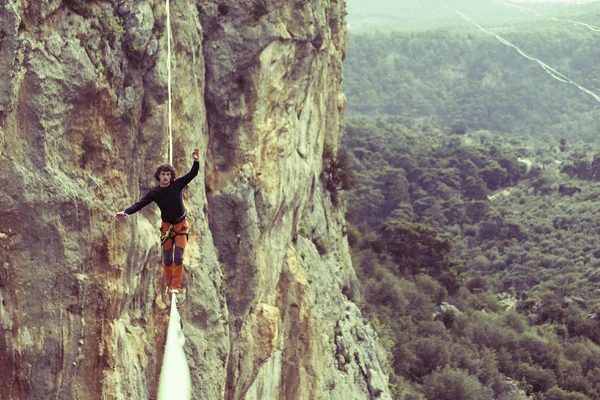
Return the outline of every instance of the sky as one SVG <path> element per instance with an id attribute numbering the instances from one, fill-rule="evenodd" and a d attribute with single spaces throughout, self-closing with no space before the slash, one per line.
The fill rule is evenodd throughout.
<path id="1" fill-rule="evenodd" d="M 600 0 L 512 0 L 513 3 L 529 3 L 533 4 L 535 3 L 539 4 L 544 3 L 560 3 L 575 4 L 579 4 L 595 2 Z"/>

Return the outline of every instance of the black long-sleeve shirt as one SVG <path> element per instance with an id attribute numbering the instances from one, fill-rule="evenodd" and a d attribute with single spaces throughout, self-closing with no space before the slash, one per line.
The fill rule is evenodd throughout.
<path id="1" fill-rule="evenodd" d="M 165 222 L 172 224 L 178 223 L 184 218 L 186 211 L 183 202 L 182 190 L 190 181 L 196 177 L 199 171 L 199 162 L 195 161 L 190 171 L 182 177 L 177 179 L 166 187 L 157 186 L 149 191 L 143 198 L 124 211 L 128 215 L 135 213 L 147 205 L 154 201 L 158 206 L 161 211 L 161 219 Z"/>

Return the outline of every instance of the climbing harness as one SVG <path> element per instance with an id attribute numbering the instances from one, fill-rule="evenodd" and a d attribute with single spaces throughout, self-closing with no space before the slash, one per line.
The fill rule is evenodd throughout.
<path id="1" fill-rule="evenodd" d="M 186 236 L 186 239 L 189 239 L 189 235 L 188 232 L 179 232 L 175 231 L 174 227 L 182 222 L 187 219 L 187 213 L 183 212 L 185 213 L 175 221 L 176 222 L 171 224 L 165 234 L 161 236 L 161 248 L 169 239 L 173 240 L 173 244 L 175 244 L 175 236 Z M 162 232 L 162 227 L 158 230 Z M 187 230 L 187 227 L 184 227 L 184 230 Z"/>
<path id="2" fill-rule="evenodd" d="M 189 233 L 187 232 L 178 232 L 174 230 L 174 226 L 175 225 L 171 224 L 165 234 L 161 236 L 161 247 L 165 244 L 167 240 L 172 239 L 174 245 L 175 241 L 175 237 L 178 236 L 186 236 L 186 239 L 189 239 Z"/>

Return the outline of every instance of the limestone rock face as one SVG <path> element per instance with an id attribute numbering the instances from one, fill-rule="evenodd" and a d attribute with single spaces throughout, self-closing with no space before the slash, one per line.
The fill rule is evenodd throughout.
<path id="1" fill-rule="evenodd" d="M 345 103 L 339 89 L 346 41 L 344 0 L 235 0 L 209 1 L 171 0 L 174 168 L 182 175 L 191 167 L 191 150 L 201 148 L 201 172 L 184 193 L 191 229 L 185 260 L 184 292 L 180 303 L 195 399 L 348 399 L 389 398 L 384 355 L 353 301 L 358 295 L 344 232 L 343 206 L 334 206 L 321 178 L 323 146 L 337 146 Z M 155 399 L 168 315 L 161 266 L 158 232 L 159 212 L 153 204 L 118 224 L 113 217 L 155 185 L 152 175 L 157 165 L 168 162 L 167 44 L 165 2 L 151 0 L 3 0 L 0 5 L 0 205 L 3 215 L 0 231 L 0 399 Z"/>

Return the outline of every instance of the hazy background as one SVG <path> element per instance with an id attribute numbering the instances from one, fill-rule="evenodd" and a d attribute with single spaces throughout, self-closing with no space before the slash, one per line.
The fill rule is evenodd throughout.
<path id="1" fill-rule="evenodd" d="M 360 32 L 377 30 L 382 31 L 400 30 L 405 31 L 425 30 L 441 28 L 459 28 L 464 25 L 463 20 L 455 13 L 445 6 L 455 8 L 473 18 L 485 21 L 486 25 L 496 27 L 509 26 L 516 23 L 544 19 L 530 12 L 519 11 L 518 9 L 508 7 L 492 0 L 452 0 L 448 1 L 432 0 L 347 0 L 349 30 L 353 32 Z M 520 0 L 512 3 L 519 3 L 523 6 L 549 15 L 567 18 L 580 15 L 600 8 L 599 0 L 579 0 L 575 1 L 545 0 Z M 593 24 L 596 21 L 584 21 Z"/>

